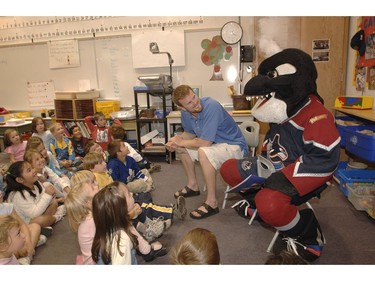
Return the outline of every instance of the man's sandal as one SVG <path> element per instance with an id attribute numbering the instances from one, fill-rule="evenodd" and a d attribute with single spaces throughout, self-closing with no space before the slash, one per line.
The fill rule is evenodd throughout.
<path id="1" fill-rule="evenodd" d="M 180 196 L 182 196 L 186 198 L 195 196 L 199 196 L 200 195 L 200 191 L 195 191 L 191 189 L 187 186 L 185 186 L 185 187 L 178 191 L 177 195 L 177 197 L 175 193 L 174 196 L 176 199 Z"/>
<path id="2" fill-rule="evenodd" d="M 190 217 L 194 219 L 203 219 L 209 217 L 218 213 L 219 213 L 219 207 L 213 208 L 204 202 L 202 205 L 207 211 L 208 212 L 205 212 L 199 209 L 200 207 L 196 209 L 190 213 Z M 193 212 L 195 212 L 199 214 L 199 216 L 193 214 Z"/>

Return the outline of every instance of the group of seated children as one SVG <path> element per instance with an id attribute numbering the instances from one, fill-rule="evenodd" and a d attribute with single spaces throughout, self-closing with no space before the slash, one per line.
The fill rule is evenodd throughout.
<path id="1" fill-rule="evenodd" d="M 178 198 L 177 203 L 170 206 L 160 206 L 153 203 L 149 192 L 155 188 L 149 170 L 154 171 L 161 169 L 146 160 L 124 140 L 125 132 L 121 126 L 115 123 L 112 128 L 106 125 L 104 115 L 99 113 L 92 118 L 86 117 L 93 139 L 84 138 L 78 125 L 70 128 L 71 137 L 67 138 L 62 124 L 55 122 L 47 129 L 44 120 L 38 116 L 32 120 L 33 135 L 27 141 L 23 141 L 19 133 L 13 129 L 5 130 L 4 141 L 9 162 L 0 167 L 0 231 L 5 231 L 9 240 L 19 228 L 24 229 L 14 247 L 2 241 L 9 246 L 6 251 L 0 250 L 0 264 L 30 264 L 35 251 L 35 247 L 44 244 L 53 231 L 52 226 L 65 217 L 68 208 L 69 220 L 73 230 L 77 230 L 83 258 L 82 263 L 93 263 L 91 256 L 91 246 L 97 246 L 103 233 L 96 233 L 94 222 L 100 225 L 100 220 L 95 221 L 94 213 L 91 202 L 98 191 L 108 187 L 116 198 L 130 198 L 126 215 L 130 223 L 124 230 L 134 246 L 134 250 L 143 257 L 146 262 L 166 253 L 165 247 L 155 240 L 172 224 L 173 215 L 182 219 L 186 216 L 184 197 Z M 105 253 L 99 252 L 93 255 L 95 263 L 123 263 L 123 257 L 110 257 Z M 118 210 L 114 219 L 112 231 L 122 226 L 117 224 L 123 210 Z M 136 258 L 132 256 L 131 263 L 136 263 Z M 129 156 L 130 150 L 135 159 Z M 94 118 L 96 125 L 91 123 Z M 28 250 L 21 250 L 26 246 Z"/>

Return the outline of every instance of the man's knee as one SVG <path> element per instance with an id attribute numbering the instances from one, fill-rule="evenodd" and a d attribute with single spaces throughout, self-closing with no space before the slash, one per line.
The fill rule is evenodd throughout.
<path id="1" fill-rule="evenodd" d="M 198 149 L 198 160 L 199 162 L 204 161 L 208 161 L 208 159 L 205 151 L 203 150 L 205 149 L 199 148 Z"/>

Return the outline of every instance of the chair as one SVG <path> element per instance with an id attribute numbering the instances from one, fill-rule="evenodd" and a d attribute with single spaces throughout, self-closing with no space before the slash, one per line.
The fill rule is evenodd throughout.
<path id="1" fill-rule="evenodd" d="M 246 121 L 245 121 L 239 125 L 241 131 L 243 135 L 250 150 L 249 155 L 251 156 L 255 156 L 257 147 L 259 143 L 259 130 L 260 126 L 258 122 L 250 120 Z M 226 204 L 228 196 L 228 195 L 227 191 L 231 188 L 228 184 L 226 189 L 223 202 L 222 209 L 225 209 Z"/>

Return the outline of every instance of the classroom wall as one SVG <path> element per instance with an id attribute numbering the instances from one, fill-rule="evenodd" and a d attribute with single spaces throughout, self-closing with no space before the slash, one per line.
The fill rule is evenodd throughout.
<path id="1" fill-rule="evenodd" d="M 49 62 L 47 40 L 35 40 L 33 44 L 28 44 L 9 46 L 3 41 L 0 50 L 0 105 L 10 110 L 23 110 L 32 111 L 40 109 L 30 105 L 27 89 L 27 83 L 52 82 L 56 91 L 78 91 L 80 81 L 84 80 L 89 81 L 90 88 L 100 90 L 102 99 L 119 99 L 122 107 L 128 107 L 134 105 L 133 87 L 142 85 L 138 80 L 139 75 L 161 74 L 159 73 L 169 74 L 168 58 L 166 54 L 151 55 L 148 50 L 148 46 L 140 46 L 147 49 L 147 55 L 153 60 L 165 61 L 165 67 L 155 67 L 133 68 L 133 55 L 132 36 L 139 35 L 150 36 L 154 32 L 161 32 L 161 27 L 153 30 L 141 29 L 124 31 L 120 34 L 112 32 L 102 35 L 96 34 L 94 38 L 89 34 L 82 35 L 78 38 L 80 66 L 76 67 L 53 69 L 49 68 Z M 232 45 L 232 55 L 228 61 L 220 61 L 224 81 L 209 81 L 213 73 L 213 65 L 208 66 L 202 63 L 201 55 L 204 50 L 201 46 L 202 39 L 210 39 L 219 34 L 221 26 L 230 19 L 238 21 L 238 17 L 205 17 L 201 24 L 170 27 L 164 27 L 165 34 L 170 30 L 178 30 L 183 32 L 184 40 L 181 51 L 185 58 L 184 65 L 177 63 L 173 67 L 173 76 L 174 86 L 184 83 L 199 87 L 201 91 L 201 96 L 210 96 L 225 104 L 232 104 L 231 98 L 227 94 L 227 87 L 236 82 L 239 65 L 238 45 Z M 164 39 L 160 38 L 159 51 L 170 51 L 173 58 L 173 53 L 168 49 L 168 45 L 176 42 L 168 42 L 164 45 Z M 121 19 L 117 18 L 101 19 L 101 22 L 112 21 L 113 25 Z M 0 24 L 0 38 L 11 29 L 1 29 L 4 25 Z M 69 26 L 79 25 L 77 23 L 69 22 Z M 231 79 L 227 74 L 230 69 L 232 74 Z M 54 106 L 43 106 L 48 109 Z M 26 27 L 17 28 L 18 31 Z M 65 37 L 59 40 L 70 39 Z M 246 27 L 252 29 L 251 25 Z"/>

